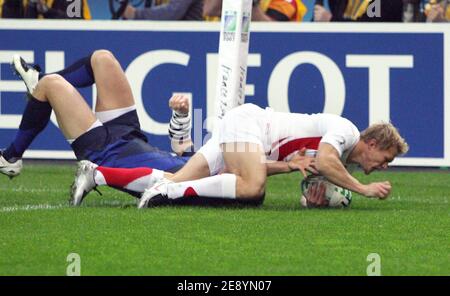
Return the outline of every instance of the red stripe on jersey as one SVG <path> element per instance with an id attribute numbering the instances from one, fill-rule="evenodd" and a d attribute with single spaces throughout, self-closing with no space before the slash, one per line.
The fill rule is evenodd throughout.
<path id="1" fill-rule="evenodd" d="M 271 146 L 272 150 L 276 147 L 282 142 L 286 139 L 288 138 L 286 137 L 284 138 L 283 138 L 274 143 L 273 142 Z"/>
<path id="2" fill-rule="evenodd" d="M 284 160 L 290 154 L 303 148 L 309 149 L 313 149 L 317 150 L 321 139 L 323 138 L 321 137 L 312 137 L 310 138 L 301 138 L 293 140 L 290 141 L 280 146 L 278 150 L 279 150 L 278 161 Z"/>
<path id="3" fill-rule="evenodd" d="M 108 185 L 116 186 L 120 187 L 124 187 L 135 180 L 144 176 L 151 175 L 154 169 L 145 167 L 139 168 L 112 168 L 100 166 L 96 169 L 102 173 Z"/>
<path id="4" fill-rule="evenodd" d="M 188 187 L 185 191 L 183 195 L 185 197 L 197 197 L 198 195 L 196 191 L 191 187 Z"/>

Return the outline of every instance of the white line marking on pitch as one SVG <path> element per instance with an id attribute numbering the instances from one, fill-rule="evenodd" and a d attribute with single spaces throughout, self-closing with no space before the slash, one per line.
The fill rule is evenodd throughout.
<path id="1" fill-rule="evenodd" d="M 0 208 L 0 212 L 10 212 L 23 211 L 42 210 L 52 210 L 56 209 L 65 208 L 69 206 L 65 204 L 50 205 L 52 204 L 38 204 L 36 205 L 31 205 L 17 206 L 13 206 Z"/>
<path id="2" fill-rule="evenodd" d="M 65 190 L 53 188 L 37 188 L 39 189 L 33 188 L 27 188 L 20 187 L 16 188 L 0 188 L 0 191 L 16 192 L 33 193 L 40 193 L 51 192 L 60 193 L 64 192 L 67 193 L 68 191 L 69 190 Z"/>
<path id="3" fill-rule="evenodd" d="M 46 210 L 53 210 L 65 208 L 76 208 L 74 207 L 69 205 L 65 203 L 66 204 L 44 204 L 26 205 L 18 206 L 20 205 L 10 206 L 0 208 L 0 213 L 14 212 L 21 211 Z M 96 206 L 120 206 L 124 205 L 124 202 L 120 201 L 97 201 L 99 202 L 91 203 L 90 205 L 95 207 Z"/>

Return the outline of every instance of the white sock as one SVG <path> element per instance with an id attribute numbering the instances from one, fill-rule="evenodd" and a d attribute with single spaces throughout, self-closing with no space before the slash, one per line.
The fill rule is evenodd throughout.
<path id="1" fill-rule="evenodd" d="M 169 199 L 175 199 L 183 197 L 198 196 L 205 197 L 229 199 L 236 199 L 236 175 L 232 174 L 222 174 L 193 181 L 188 181 L 177 183 L 169 183 L 167 186 L 167 194 Z"/>
<path id="2" fill-rule="evenodd" d="M 143 176 L 131 182 L 124 187 L 125 189 L 130 190 L 136 192 L 141 192 L 143 193 L 146 189 L 151 187 L 156 183 L 164 178 L 164 171 L 153 169 L 153 173 L 150 175 Z"/>
<path id="3" fill-rule="evenodd" d="M 99 186 L 108 185 L 103 174 L 100 171 L 96 170 L 95 169 L 94 176 L 94 180 L 95 184 Z"/>

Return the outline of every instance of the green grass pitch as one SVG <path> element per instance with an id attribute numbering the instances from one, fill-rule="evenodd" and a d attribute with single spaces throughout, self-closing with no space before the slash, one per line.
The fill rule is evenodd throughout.
<path id="1" fill-rule="evenodd" d="M 167 207 L 137 211 L 135 200 L 126 194 L 102 187 L 103 197 L 91 192 L 80 209 L 67 206 L 68 193 L 76 165 L 51 166 L 26 164 L 21 176 L 10 181 L 4 175 L 0 180 L 0 275 L 66 275 L 68 253 L 76 253 L 81 256 L 81 275 L 366 275 L 369 253 L 378 253 L 381 259 L 381 274 L 386 275 L 450 275 L 449 231 L 450 227 L 449 205 L 450 185 L 448 172 L 394 172 L 376 173 L 369 177 L 356 173 L 357 177 L 364 181 L 389 179 L 394 186 L 389 200 L 381 201 L 354 196 L 351 209 L 339 210 L 304 210 L 299 207 L 299 174 L 275 176 L 269 179 L 266 200 L 263 206 L 255 209 L 227 208 Z"/>

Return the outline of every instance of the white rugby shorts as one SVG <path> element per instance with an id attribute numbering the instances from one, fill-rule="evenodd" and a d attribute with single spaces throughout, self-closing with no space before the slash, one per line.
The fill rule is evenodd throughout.
<path id="1" fill-rule="evenodd" d="M 221 148 L 221 144 L 228 143 L 251 143 L 258 144 L 264 152 L 264 146 L 263 144 L 268 123 L 266 111 L 253 104 L 244 104 L 227 112 L 223 119 L 217 124 L 213 131 L 211 139 L 198 151 L 200 153 L 205 157 L 208 163 L 211 175 L 215 175 L 221 172 L 224 168 L 224 162 Z"/>

